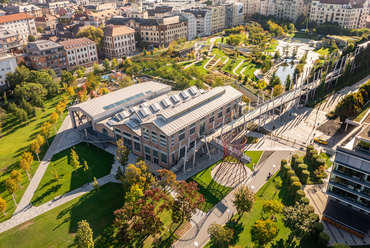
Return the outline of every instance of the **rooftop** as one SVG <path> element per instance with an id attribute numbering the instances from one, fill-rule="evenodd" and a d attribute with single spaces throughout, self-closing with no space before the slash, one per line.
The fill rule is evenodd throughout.
<path id="1" fill-rule="evenodd" d="M 108 25 L 103 29 L 104 35 L 105 36 L 113 36 L 111 37 L 117 36 L 134 33 L 136 32 L 131 28 L 125 26 L 113 25 Z"/>
<path id="2" fill-rule="evenodd" d="M 27 18 L 30 19 L 34 18 L 34 16 L 24 13 L 19 13 L 15 14 L 3 16 L 0 16 L 0 23 L 6 23 L 8 22 L 20 20 L 27 19 Z"/>
<path id="3" fill-rule="evenodd" d="M 63 48 L 63 46 L 62 45 L 51 41 L 45 40 L 40 40 L 33 42 L 29 42 L 27 45 L 26 50 L 27 52 L 32 51 L 39 51 L 48 50 L 56 48 Z"/>
<path id="4" fill-rule="evenodd" d="M 89 45 L 96 44 L 96 43 L 85 37 L 82 38 L 72 39 L 65 41 L 59 42 L 63 45 L 66 50 L 70 49 L 74 49 L 75 47 L 79 47 Z"/>

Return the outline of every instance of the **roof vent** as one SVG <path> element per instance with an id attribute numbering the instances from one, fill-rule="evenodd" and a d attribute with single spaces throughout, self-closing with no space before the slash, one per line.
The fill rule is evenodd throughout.
<path id="1" fill-rule="evenodd" d="M 170 106 L 171 103 L 169 99 L 167 98 L 166 98 L 161 101 L 162 105 L 166 108 Z"/>
<path id="2" fill-rule="evenodd" d="M 158 112 L 160 109 L 160 107 L 158 103 L 155 103 L 151 105 L 151 109 L 152 108 L 154 112 Z"/>
<path id="3" fill-rule="evenodd" d="M 139 111 L 144 118 L 148 116 L 149 114 L 149 110 L 145 107 L 143 108 Z"/>
<path id="4" fill-rule="evenodd" d="M 197 94 L 197 90 L 196 86 L 192 86 L 192 87 L 188 89 L 189 93 L 193 96 Z"/>
<path id="5" fill-rule="evenodd" d="M 180 94 L 181 96 L 184 100 L 190 97 L 189 93 L 186 91 L 182 91 Z"/>
<path id="6" fill-rule="evenodd" d="M 178 103 L 180 100 L 179 96 L 176 94 L 172 96 L 171 95 L 171 99 L 174 103 Z"/>

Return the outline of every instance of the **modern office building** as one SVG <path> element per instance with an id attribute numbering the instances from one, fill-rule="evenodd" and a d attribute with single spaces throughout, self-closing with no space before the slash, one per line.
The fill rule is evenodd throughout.
<path id="1" fill-rule="evenodd" d="M 216 87 L 207 91 L 198 89 L 194 86 L 180 92 L 171 92 L 171 86 L 157 82 L 151 81 L 130 86 L 80 104 L 69 107 L 69 111 L 72 119 L 72 125 L 76 128 L 78 124 L 85 123 L 81 116 L 86 116 L 88 122 L 92 124 L 92 130 L 113 140 L 122 139 L 124 144 L 136 155 L 141 156 L 146 160 L 166 168 L 171 168 L 185 153 L 186 149 L 190 150 L 198 139 L 203 135 L 238 117 L 244 112 L 245 108 L 241 101 L 242 93 L 230 86 Z"/>
<path id="2" fill-rule="evenodd" d="M 182 12 L 181 15 L 182 16 L 188 21 L 188 25 L 187 26 L 188 32 L 187 39 L 189 40 L 193 40 L 197 34 L 197 25 L 195 17 L 192 13 Z"/>
<path id="3" fill-rule="evenodd" d="M 84 37 L 84 38 L 71 39 L 64 41 L 60 42 L 64 47 L 67 56 L 67 60 L 68 70 L 74 69 L 77 65 L 85 67 L 91 67 L 94 63 L 98 62 L 97 44 L 89 39 Z"/>

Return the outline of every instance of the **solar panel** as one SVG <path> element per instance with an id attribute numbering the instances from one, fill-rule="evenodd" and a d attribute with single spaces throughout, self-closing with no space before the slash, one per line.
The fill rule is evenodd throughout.
<path id="1" fill-rule="evenodd" d="M 144 93 L 140 93 L 136 95 L 133 97 L 138 98 L 145 95 Z"/>
<path id="2" fill-rule="evenodd" d="M 148 109 L 145 107 L 141 109 L 140 112 L 143 117 L 146 117 L 150 114 Z"/>
<path id="3" fill-rule="evenodd" d="M 169 105 L 171 104 L 169 99 L 167 98 L 166 98 L 162 100 L 162 105 L 167 108 L 167 107 L 171 106 Z"/>
<path id="4" fill-rule="evenodd" d="M 150 90 L 144 93 L 148 94 L 153 92 Z"/>
<path id="5" fill-rule="evenodd" d="M 180 100 L 179 96 L 176 94 L 172 96 L 171 95 L 171 100 L 175 103 L 179 102 Z"/>
<path id="6" fill-rule="evenodd" d="M 183 91 L 179 94 L 181 95 L 183 99 L 186 99 L 190 97 L 189 93 L 187 91 Z"/>
<path id="7" fill-rule="evenodd" d="M 197 94 L 197 90 L 196 86 L 191 86 L 193 87 L 190 87 L 188 91 L 189 91 L 191 95 L 193 95 Z"/>

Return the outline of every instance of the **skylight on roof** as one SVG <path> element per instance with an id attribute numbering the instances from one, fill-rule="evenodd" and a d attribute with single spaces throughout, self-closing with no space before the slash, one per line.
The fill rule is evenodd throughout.
<path id="1" fill-rule="evenodd" d="M 176 94 L 172 96 L 171 95 L 171 99 L 174 103 L 178 103 L 180 100 L 179 96 Z"/>
<path id="2" fill-rule="evenodd" d="M 144 118 L 148 116 L 149 114 L 149 110 L 145 107 L 141 109 L 140 112 L 141 114 Z"/>
<path id="3" fill-rule="evenodd" d="M 190 87 L 188 91 L 189 91 L 191 95 L 193 95 L 197 94 L 197 90 L 196 86 L 191 86 L 193 87 Z"/>
<path id="4" fill-rule="evenodd" d="M 162 100 L 162 105 L 167 108 L 167 107 L 171 106 L 169 105 L 171 104 L 169 99 L 167 98 L 166 98 Z"/>
<path id="5" fill-rule="evenodd" d="M 158 103 L 155 103 L 151 105 L 151 109 L 152 108 L 154 112 L 156 112 L 160 110 L 160 107 Z"/>
<path id="6" fill-rule="evenodd" d="M 190 97 L 189 93 L 186 91 L 182 91 L 180 94 L 183 99 L 186 99 Z"/>

